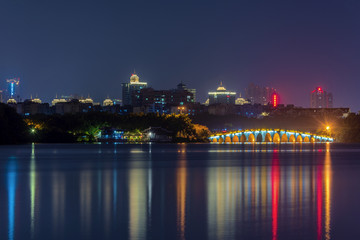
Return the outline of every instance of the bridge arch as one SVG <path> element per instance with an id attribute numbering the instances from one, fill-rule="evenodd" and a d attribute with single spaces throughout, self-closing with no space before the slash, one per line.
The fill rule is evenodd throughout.
<path id="1" fill-rule="evenodd" d="M 218 142 L 216 138 L 214 137 L 212 140 L 212 142 Z"/>
<path id="2" fill-rule="evenodd" d="M 248 142 L 255 142 L 255 137 L 253 133 L 250 133 L 248 137 Z"/>
<path id="3" fill-rule="evenodd" d="M 272 142 L 272 138 L 270 133 L 268 133 L 270 132 L 266 133 L 265 138 L 265 142 Z"/>
<path id="4" fill-rule="evenodd" d="M 275 133 L 273 137 L 273 142 L 276 143 L 280 143 L 280 137 L 278 133 Z"/>
<path id="5" fill-rule="evenodd" d="M 223 141 L 225 140 L 221 137 L 220 136 L 218 142 L 221 143 L 225 142 Z"/>
<path id="6" fill-rule="evenodd" d="M 284 134 L 282 134 L 281 138 L 281 142 L 288 142 L 288 138 L 285 132 Z"/>
<path id="7" fill-rule="evenodd" d="M 295 140 L 295 135 L 293 134 L 291 134 L 289 138 L 289 142 L 294 143 L 295 143 L 296 139 Z"/>
<path id="8" fill-rule="evenodd" d="M 311 143 L 315 143 L 316 141 L 314 137 L 311 137 L 310 140 Z"/>
<path id="9" fill-rule="evenodd" d="M 246 143 L 246 137 L 243 133 L 240 138 L 240 142 L 244 143 L 245 141 Z"/>
<path id="10" fill-rule="evenodd" d="M 310 138 L 307 136 L 305 136 L 303 140 L 303 142 L 309 143 L 310 142 Z"/>
<path id="11" fill-rule="evenodd" d="M 230 136 L 226 136 L 225 139 L 226 144 L 227 143 L 231 142 L 231 137 Z"/>
<path id="12" fill-rule="evenodd" d="M 260 133 L 258 133 L 256 137 L 256 142 L 263 142 L 262 134 Z"/>
<path id="13" fill-rule="evenodd" d="M 300 144 L 303 140 L 301 136 L 302 135 L 298 135 L 296 139 L 296 142 L 300 142 Z"/>
<path id="14" fill-rule="evenodd" d="M 232 142 L 239 142 L 239 137 L 236 135 L 235 134 L 232 140 Z"/>

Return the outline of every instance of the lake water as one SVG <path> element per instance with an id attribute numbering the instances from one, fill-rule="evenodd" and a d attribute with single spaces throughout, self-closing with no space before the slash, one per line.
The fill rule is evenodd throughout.
<path id="1" fill-rule="evenodd" d="M 0 239 L 197 239 L 358 239 L 360 235 L 360 145 L 330 144 L 222 144 L 144 144 L 140 145 L 124 144 L 38 144 L 19 146 L 0 146 Z"/>

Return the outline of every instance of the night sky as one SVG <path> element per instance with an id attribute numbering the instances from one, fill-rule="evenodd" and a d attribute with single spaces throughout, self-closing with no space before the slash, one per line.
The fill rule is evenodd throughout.
<path id="1" fill-rule="evenodd" d="M 322 86 L 325 90 L 333 93 L 335 107 L 350 107 L 352 111 L 360 110 L 358 95 L 360 87 L 360 1 L 255 1 L 195 1 L 118 1 L 10 0 L 0 0 L 0 78 L 3 88 L 6 78 L 14 76 L 21 78 L 21 94 L 23 99 L 37 94 L 42 100 L 49 101 L 57 95 L 77 94 L 92 97 L 97 101 L 102 101 L 108 95 L 112 98 L 121 98 L 121 83 L 129 81 L 130 74 L 136 69 L 141 81 L 146 81 L 156 89 L 165 89 L 174 88 L 181 80 L 190 88 L 197 88 L 197 99 L 202 102 L 206 101 L 208 91 L 216 89 L 221 80 L 228 90 L 244 93 L 245 87 L 251 82 L 276 88 L 280 95 L 283 103 L 309 107 L 310 92 L 317 86 Z"/>

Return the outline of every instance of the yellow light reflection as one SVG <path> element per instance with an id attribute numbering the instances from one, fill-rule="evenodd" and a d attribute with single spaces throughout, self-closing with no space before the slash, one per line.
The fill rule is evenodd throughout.
<path id="1" fill-rule="evenodd" d="M 330 235 L 331 209 L 331 180 L 332 174 L 331 165 L 330 148 L 330 144 L 326 144 L 326 148 L 324 168 L 324 175 L 325 195 L 325 239 L 328 240 L 332 237 Z"/>
<path id="2" fill-rule="evenodd" d="M 187 178 L 186 180 L 187 175 L 186 162 L 184 162 L 182 167 L 178 168 L 176 173 L 177 179 L 177 216 L 178 232 L 180 232 L 180 239 L 185 239 L 185 233 L 186 213 L 186 190 Z"/>
<path id="3" fill-rule="evenodd" d="M 143 168 L 133 168 L 130 170 L 129 177 L 129 223 L 130 239 L 145 239 L 146 217 L 146 205 L 147 207 L 146 194 L 147 190 L 146 185 L 146 170 Z"/>

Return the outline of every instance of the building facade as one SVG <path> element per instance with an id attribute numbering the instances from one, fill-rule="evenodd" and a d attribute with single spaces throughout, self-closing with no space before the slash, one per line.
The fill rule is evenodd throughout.
<path id="1" fill-rule="evenodd" d="M 149 113 L 147 112 L 162 113 L 171 113 L 171 107 L 176 106 L 176 107 L 181 106 L 186 106 L 194 103 L 194 97 L 193 93 L 188 90 L 181 88 L 172 89 L 168 90 L 156 90 L 152 88 L 145 88 L 140 90 L 138 94 L 132 94 L 132 101 L 134 108 L 135 106 L 134 112 L 142 112 Z"/>
<path id="2" fill-rule="evenodd" d="M 196 89 L 191 89 L 187 88 L 187 86 L 183 83 L 181 81 L 181 83 L 177 85 L 177 89 L 180 90 L 185 90 L 193 94 L 193 102 L 196 102 Z"/>
<path id="3" fill-rule="evenodd" d="M 147 83 L 145 82 L 141 82 L 140 83 L 139 78 L 136 74 L 132 74 L 130 78 L 130 82 L 128 83 L 122 83 L 122 102 L 124 106 L 129 105 L 131 105 L 132 106 L 136 104 L 133 102 L 134 98 L 137 99 L 139 98 L 140 91 L 145 88 L 147 88 Z"/>
<path id="4" fill-rule="evenodd" d="M 8 85 L 8 95 L 9 95 L 8 97 L 12 99 L 16 99 L 15 98 L 19 99 L 19 97 L 18 88 L 20 83 L 20 79 L 18 78 L 14 78 L 10 79 L 7 79 L 6 81 Z"/>
<path id="5" fill-rule="evenodd" d="M 208 93 L 209 101 L 209 105 L 216 104 L 235 104 L 236 92 L 227 91 L 225 87 L 222 85 L 222 81 L 216 91 Z"/>
<path id="6" fill-rule="evenodd" d="M 266 105 L 272 102 L 272 98 L 273 94 L 277 92 L 276 89 L 275 89 L 271 87 L 264 87 L 250 83 L 246 89 L 245 92 L 245 98 L 249 100 L 252 104 L 259 104 Z"/>
<path id="7" fill-rule="evenodd" d="M 313 108 L 333 108 L 333 97 L 332 93 L 328 93 L 321 88 L 322 87 L 317 87 L 316 89 L 311 92 L 310 99 L 310 107 Z"/>

